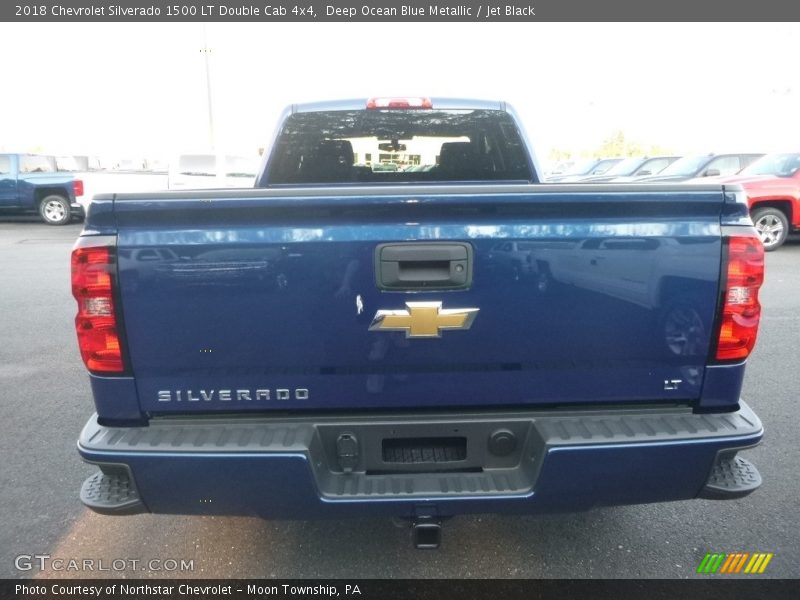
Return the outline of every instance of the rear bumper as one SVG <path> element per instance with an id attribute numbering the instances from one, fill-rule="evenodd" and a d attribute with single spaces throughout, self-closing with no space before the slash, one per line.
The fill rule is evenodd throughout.
<path id="1" fill-rule="evenodd" d="M 753 467 L 735 456 L 736 451 L 758 445 L 764 433 L 759 419 L 744 402 L 737 412 L 699 415 L 684 407 L 570 411 L 517 411 L 481 413 L 284 418 L 154 418 L 147 427 L 104 427 L 91 418 L 81 434 L 78 449 L 84 461 L 100 465 L 104 474 L 91 477 L 84 485 L 82 500 L 97 512 L 125 514 L 144 512 L 182 514 L 255 515 L 270 518 L 328 518 L 383 515 L 407 517 L 481 512 L 520 513 L 579 511 L 598 506 L 690 499 L 740 497 L 761 484 Z"/>
<path id="2" fill-rule="evenodd" d="M 70 204 L 72 215 L 81 218 L 85 218 L 86 211 L 83 205 L 78 201 L 72 201 Z"/>

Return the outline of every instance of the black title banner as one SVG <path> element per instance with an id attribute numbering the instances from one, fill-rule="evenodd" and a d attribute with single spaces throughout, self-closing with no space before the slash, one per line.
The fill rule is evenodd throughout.
<path id="1" fill-rule="evenodd" d="M 75 600 L 86 599 L 109 600 L 193 600 L 240 600 L 349 598 L 355 600 L 391 600 L 395 599 L 432 600 L 469 599 L 526 600 L 609 600 L 649 599 L 654 600 L 684 598 L 695 600 L 796 599 L 800 593 L 798 581 L 759 579 L 630 580 L 334 580 L 116 580 L 75 580 L 0 580 L 0 598 L 19 600 Z"/>
<path id="2" fill-rule="evenodd" d="M 225 0 L 3 0 L 0 4 L 0 21 L 39 22 L 171 22 L 195 21 L 216 22 L 458 22 L 609 21 L 800 21 L 800 3 L 783 0 L 761 0 L 757 2 L 698 2 L 694 0 L 531 0 L 527 2 L 515 0 Z"/>

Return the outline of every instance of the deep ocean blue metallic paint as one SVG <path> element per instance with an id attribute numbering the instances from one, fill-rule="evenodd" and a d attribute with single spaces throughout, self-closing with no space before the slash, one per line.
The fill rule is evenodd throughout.
<path id="1" fill-rule="evenodd" d="M 174 199 L 117 202 L 119 270 L 131 360 L 143 412 L 378 409 L 484 405 L 497 406 L 698 399 L 701 389 L 716 302 L 720 254 L 720 192 L 686 192 L 679 201 L 665 193 L 561 194 L 530 189 L 526 193 L 474 195 L 424 194 L 411 204 L 408 197 L 335 196 Z M 381 292 L 375 287 L 373 251 L 379 241 L 468 241 L 475 251 L 474 284 L 462 292 Z M 445 332 L 439 340 L 406 340 L 402 333 L 369 332 L 368 326 L 377 309 L 401 309 L 408 301 L 442 301 L 445 308 L 477 307 L 481 310 L 469 332 Z M 309 389 L 307 401 L 221 401 L 219 390 L 277 389 Z M 675 310 L 691 313 L 699 326 L 691 345 L 669 345 L 668 321 Z M 678 389 L 665 393 L 664 381 L 680 378 Z M 159 401 L 159 391 L 172 391 L 172 401 Z M 207 401 L 188 401 L 205 389 Z M 515 243 L 514 257 L 503 248 Z"/>
<path id="2" fill-rule="evenodd" d="M 118 261 L 119 300 L 129 372 L 120 377 L 91 376 L 98 422 L 87 424 L 79 444 L 80 455 L 90 463 L 127 466 L 146 509 L 156 513 L 257 515 L 274 519 L 382 515 L 414 517 L 422 509 L 441 516 L 473 512 L 529 513 L 586 510 L 594 506 L 688 499 L 700 494 L 719 455 L 758 444 L 763 432 L 756 416 L 739 402 L 745 364 L 720 365 L 711 359 L 720 285 L 723 233 L 751 227 L 742 190 L 711 185 L 536 185 L 498 182 L 480 184 L 278 186 L 268 189 L 100 196 L 92 203 L 83 235 L 114 236 Z M 437 436 L 465 435 L 473 460 L 482 454 L 496 423 L 513 415 L 526 437 L 517 464 L 529 468 L 514 494 L 504 490 L 402 496 L 404 491 L 348 497 L 332 495 L 324 482 L 354 483 L 338 461 L 336 436 L 355 422 L 367 432 L 382 418 L 415 438 L 419 420 Z M 456 242 L 472 246 L 472 284 L 459 291 L 381 291 L 376 284 L 376 246 L 389 242 Z M 368 330 L 378 310 L 402 310 L 408 301 L 435 301 L 450 309 L 479 308 L 470 330 L 445 330 L 438 339 L 407 339 L 403 333 Z M 586 435 L 547 437 L 545 419 L 576 418 Z M 363 109 L 365 100 L 291 106 L 283 116 L 306 111 Z M 511 110 L 502 103 L 433 99 L 434 108 Z M 304 442 L 268 442 L 281 420 L 304 431 Z M 229 441 L 227 428 L 244 423 L 265 435 L 260 442 Z M 133 438 L 153 434 L 152 441 L 127 451 L 114 446 L 134 422 Z M 643 429 L 613 431 L 606 422 L 635 411 Z M 495 456 L 475 470 L 491 478 Z M 380 442 L 360 449 L 380 459 Z M 266 182 L 270 164 L 266 157 L 258 181 Z M 460 421 L 471 423 L 473 434 L 458 431 Z M 534 183 L 537 163 L 527 142 Z M 726 413 L 712 423 L 704 411 Z"/>
<path id="3" fill-rule="evenodd" d="M 77 203 L 73 184 L 74 176 L 67 172 L 32 172 L 28 173 L 20 171 L 20 157 L 25 155 L 0 153 L 0 168 L 7 162 L 8 169 L 0 169 L 0 210 L 8 210 L 30 212 L 35 212 L 39 210 L 39 202 L 47 195 L 59 195 L 68 200 L 73 210 L 78 214 L 82 213 L 81 205 Z"/>

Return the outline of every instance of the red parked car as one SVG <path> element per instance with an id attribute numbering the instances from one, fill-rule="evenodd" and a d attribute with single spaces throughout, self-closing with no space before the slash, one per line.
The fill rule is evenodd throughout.
<path id="1" fill-rule="evenodd" d="M 781 247 L 790 232 L 800 230 L 800 153 L 767 154 L 739 172 L 736 176 L 726 177 L 721 180 L 726 183 L 736 183 L 742 185 L 746 191 L 753 221 L 766 251 L 771 251 Z"/>

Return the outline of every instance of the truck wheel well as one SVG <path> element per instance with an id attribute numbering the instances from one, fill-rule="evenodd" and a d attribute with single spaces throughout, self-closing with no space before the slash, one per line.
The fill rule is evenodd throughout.
<path id="1" fill-rule="evenodd" d="M 58 195 L 63 197 L 69 201 L 69 195 L 67 191 L 63 188 L 54 187 L 52 188 L 38 188 L 35 192 L 35 199 L 37 204 L 46 197 L 52 195 Z"/>
<path id="2" fill-rule="evenodd" d="M 789 200 L 770 200 L 768 201 L 758 202 L 753 204 L 750 209 L 751 214 L 761 208 L 774 208 L 779 210 L 786 215 L 790 225 L 793 223 L 792 204 Z"/>

